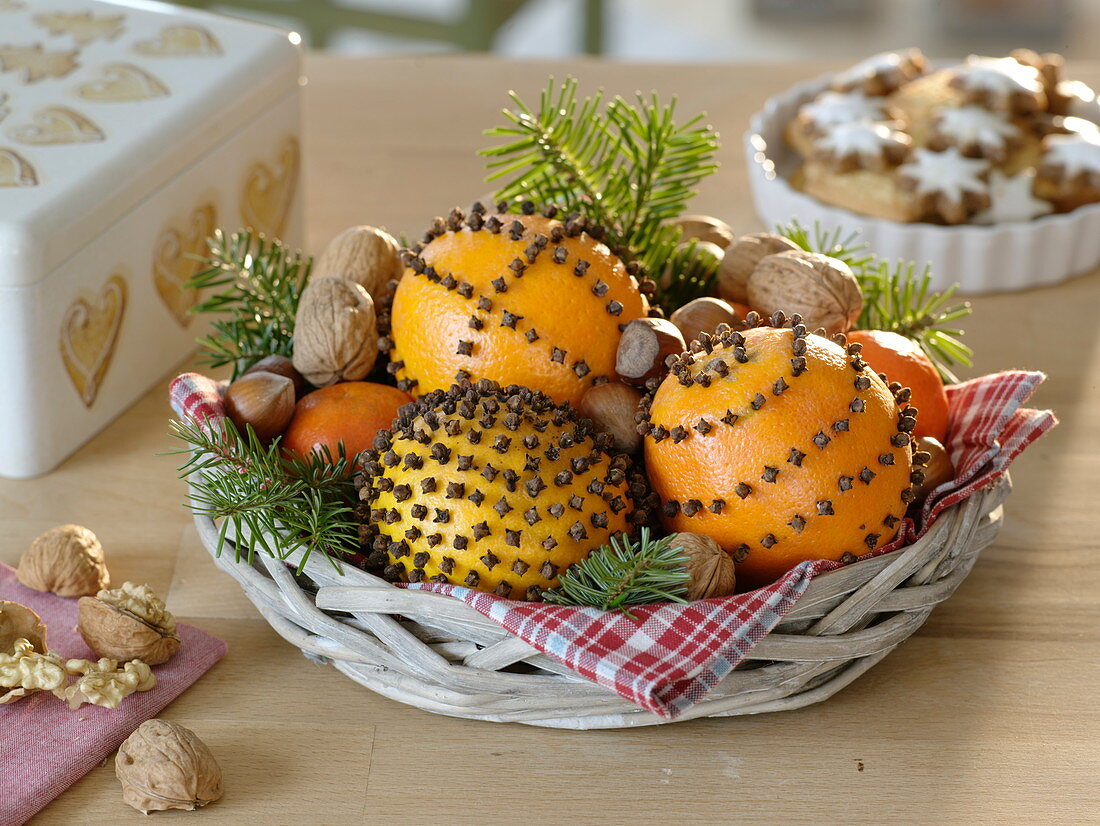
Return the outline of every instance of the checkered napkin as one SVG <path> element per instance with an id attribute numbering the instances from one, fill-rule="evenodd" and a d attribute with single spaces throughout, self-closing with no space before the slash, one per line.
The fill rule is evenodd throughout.
<path id="1" fill-rule="evenodd" d="M 226 643 L 182 622 L 176 626 L 182 641 L 179 651 L 168 663 L 152 668 L 158 683 L 152 690 L 131 695 L 113 710 L 87 704 L 72 712 L 64 701 L 43 690 L 0 708 L 0 826 L 19 826 L 107 757 L 143 722 L 155 716 L 226 654 Z M 12 568 L 0 563 L 0 599 L 24 604 L 38 613 L 47 628 L 48 647 L 66 658 L 97 659 L 76 631 L 77 600 L 34 591 L 20 585 Z"/>
<path id="2" fill-rule="evenodd" d="M 793 607 L 814 576 L 839 567 L 838 563 L 820 560 L 800 564 L 774 583 L 751 592 L 686 604 L 662 604 L 632 608 L 633 619 L 616 612 L 508 600 L 460 586 L 420 583 L 409 587 L 453 595 L 547 655 L 626 699 L 665 718 L 674 719 L 705 697 Z M 906 519 L 895 542 L 866 556 L 882 554 L 912 541 L 925 532 L 944 509 L 997 482 L 1018 454 L 1057 422 L 1052 412 L 1021 408 L 1045 376 L 1032 372 L 1001 372 L 949 387 L 951 437 L 947 446 L 958 477 L 933 491 L 924 507 L 920 527 Z M 172 383 L 171 398 L 177 413 L 207 418 L 222 415 L 216 382 L 188 373 Z"/>

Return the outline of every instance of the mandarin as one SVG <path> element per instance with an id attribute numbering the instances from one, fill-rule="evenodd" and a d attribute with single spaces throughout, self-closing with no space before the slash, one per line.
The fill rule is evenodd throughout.
<path id="1" fill-rule="evenodd" d="M 389 314 L 391 365 L 401 387 L 420 394 L 450 387 L 454 381 L 486 379 L 540 389 L 556 401 L 576 404 L 589 387 L 616 378 L 614 367 L 621 326 L 648 313 L 647 302 L 631 272 L 597 237 L 603 232 L 575 215 L 564 222 L 542 215 L 486 215 L 478 204 L 468 217 L 456 208 L 446 223 L 439 218 L 421 245 L 406 254 L 407 266 L 395 292 Z"/>
<path id="2" fill-rule="evenodd" d="M 650 401 L 645 430 L 645 454 L 650 483 L 663 502 L 662 513 L 668 530 L 708 535 L 735 556 L 739 586 L 757 587 L 773 580 L 803 561 L 821 558 L 846 559 L 875 550 L 894 539 L 908 502 L 912 500 L 910 430 L 914 421 L 908 409 L 902 410 L 888 386 L 860 359 L 858 344 L 846 349 L 818 335 L 809 335 L 797 316 L 792 329 L 761 327 L 739 333 L 720 326 L 717 337 L 704 334 L 695 349 L 676 362 Z"/>
<path id="3" fill-rule="evenodd" d="M 370 447 L 378 431 L 390 427 L 401 406 L 413 401 L 408 394 L 391 386 L 362 381 L 353 381 L 334 384 L 311 392 L 298 401 L 281 443 L 285 451 L 303 456 L 326 446 L 333 457 L 338 456 L 338 445 L 342 442 L 349 458 Z"/>
<path id="4" fill-rule="evenodd" d="M 949 419 L 949 404 L 943 382 L 936 367 L 916 342 L 897 333 L 877 330 L 858 330 L 848 333 L 848 342 L 857 342 L 863 345 L 862 356 L 874 371 L 885 374 L 889 382 L 896 382 L 911 389 L 911 402 L 920 412 L 913 438 L 930 437 L 946 444 Z"/>

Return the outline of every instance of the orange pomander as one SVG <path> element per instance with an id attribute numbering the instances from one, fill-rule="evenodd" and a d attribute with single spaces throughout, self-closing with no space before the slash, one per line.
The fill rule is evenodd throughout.
<path id="1" fill-rule="evenodd" d="M 705 334 L 673 367 L 650 401 L 645 430 L 645 457 L 651 484 L 663 501 L 662 512 L 669 531 L 707 534 L 735 557 L 739 587 L 756 587 L 772 581 L 802 561 L 825 557 L 846 562 L 892 541 L 913 493 L 911 432 L 916 423 L 902 391 L 898 396 L 861 360 L 859 344 L 844 346 L 808 332 L 796 315 L 792 328 L 778 329 L 785 319 L 774 316 L 775 327 L 759 327 L 736 333 L 723 324 L 713 337 Z"/>
<path id="2" fill-rule="evenodd" d="M 476 204 L 468 217 L 456 208 L 447 220 L 437 219 L 422 245 L 406 254 L 406 268 L 394 294 L 389 317 L 388 345 L 398 386 L 418 394 L 449 388 L 455 381 L 487 379 L 539 389 L 558 402 L 577 403 L 589 387 L 616 378 L 614 367 L 621 325 L 646 314 L 649 308 L 634 276 L 599 238 L 603 231 L 574 216 L 563 222 L 544 215 L 485 215 L 482 206 Z"/>

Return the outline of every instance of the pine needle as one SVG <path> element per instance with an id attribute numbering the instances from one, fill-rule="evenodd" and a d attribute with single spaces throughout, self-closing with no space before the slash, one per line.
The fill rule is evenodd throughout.
<path id="1" fill-rule="evenodd" d="M 637 542 L 622 535 L 612 538 L 610 543 L 591 552 L 587 558 L 574 565 L 559 576 L 559 587 L 543 592 L 543 600 L 560 605 L 587 606 L 612 611 L 619 610 L 633 619 L 627 607 L 660 602 L 686 603 L 690 576 L 686 568 L 686 558 L 678 547 L 671 547 L 672 535 L 653 540 L 648 528 L 642 528 Z"/>

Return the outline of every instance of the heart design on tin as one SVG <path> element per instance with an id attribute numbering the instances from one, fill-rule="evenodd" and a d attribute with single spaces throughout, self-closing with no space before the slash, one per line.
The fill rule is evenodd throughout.
<path id="1" fill-rule="evenodd" d="M 272 238 L 281 238 L 297 189 L 299 162 L 299 143 L 292 135 L 284 140 L 274 164 L 270 165 L 264 161 L 258 161 L 247 170 L 241 198 L 241 216 L 245 225 Z"/>
<path id="2" fill-rule="evenodd" d="M 0 45 L 0 72 L 20 73 L 22 84 L 32 84 L 47 78 L 55 79 L 64 77 L 77 68 L 78 51 L 58 52 L 47 52 L 40 43 L 29 46 Z"/>
<path id="3" fill-rule="evenodd" d="M 151 57 L 176 57 L 220 55 L 222 51 L 220 44 L 213 34 L 204 28 L 193 25 L 171 25 L 163 28 L 157 37 L 137 42 L 132 49 L 137 53 Z"/>
<path id="4" fill-rule="evenodd" d="M 70 35 L 77 46 L 83 47 L 98 39 L 114 40 L 124 31 L 124 16 L 112 16 L 98 17 L 89 12 L 72 13 L 66 12 L 36 14 L 33 19 L 36 24 L 47 29 L 50 35 L 55 36 Z"/>
<path id="5" fill-rule="evenodd" d="M 18 153 L 11 149 L 0 147 L 0 187 L 30 187 L 38 185 L 38 178 L 36 170 L 28 160 Z"/>
<path id="6" fill-rule="evenodd" d="M 68 307 L 63 317 L 60 333 L 60 351 L 66 370 L 84 405 L 91 408 L 97 396 L 114 354 L 126 306 L 127 286 L 121 270 L 117 268 L 105 283 L 98 296 L 90 301 L 80 296 Z"/>
<path id="7" fill-rule="evenodd" d="M 160 297 L 176 321 L 183 327 L 188 326 L 192 318 L 189 311 L 198 301 L 199 291 L 185 288 L 186 283 L 201 267 L 201 263 L 190 256 L 199 256 L 206 251 L 206 241 L 213 233 L 217 221 L 214 203 L 204 203 L 194 209 L 190 215 L 182 221 L 173 219 L 164 225 L 155 242 L 153 265 L 154 284 Z"/>
<path id="8" fill-rule="evenodd" d="M 76 94 L 85 99 L 98 102 L 131 102 L 167 96 L 171 93 L 168 88 L 151 74 L 133 64 L 115 63 L 100 67 L 100 78 L 79 86 Z"/>
<path id="9" fill-rule="evenodd" d="M 53 106 L 40 110 L 35 114 L 32 122 L 12 127 L 8 134 L 16 141 L 32 145 L 52 145 L 97 142 L 107 139 L 105 133 L 89 118 L 71 109 L 61 106 Z"/>

